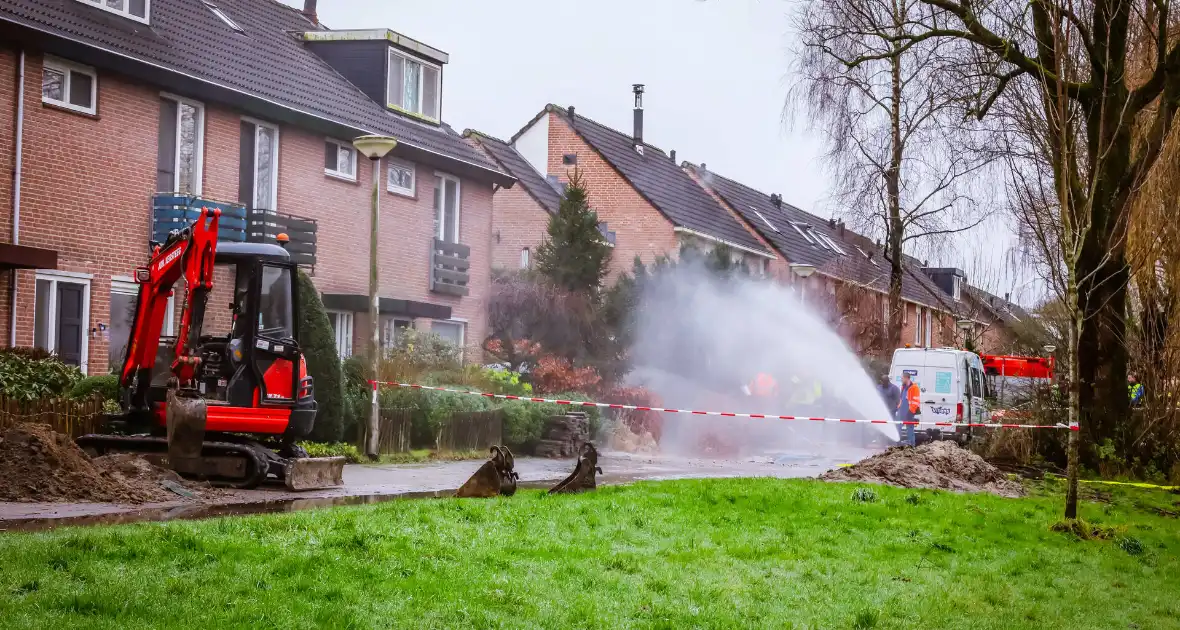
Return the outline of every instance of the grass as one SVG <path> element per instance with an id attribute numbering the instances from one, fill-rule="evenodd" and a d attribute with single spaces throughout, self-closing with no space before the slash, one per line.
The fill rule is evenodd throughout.
<path id="1" fill-rule="evenodd" d="M 1180 521 L 1164 514 L 1180 497 L 1165 492 L 1122 487 L 1084 492 L 1081 513 L 1087 525 L 1119 532 L 1113 538 L 1083 540 L 1071 529 L 1053 531 L 1061 512 L 1060 483 L 1039 484 L 1029 499 L 873 487 L 874 502 L 852 486 L 811 480 L 757 480 L 653 481 L 576 496 L 551 496 L 529 490 L 509 499 L 404 501 L 337 509 L 249 517 L 0 535 L 0 627 L 55 628 L 217 627 L 336 628 L 532 627 L 589 628 L 1173 628 L 1180 627 Z"/>
<path id="2" fill-rule="evenodd" d="M 327 443 L 301 442 L 300 446 L 304 447 L 310 457 L 327 457 L 340 456 L 345 457 L 348 463 L 359 464 L 367 464 L 371 463 L 386 464 L 424 463 L 434 461 L 459 461 L 475 459 L 484 459 L 488 457 L 488 452 L 480 450 L 444 451 L 425 449 L 410 450 L 410 452 L 381 455 L 378 462 L 371 462 L 355 445 L 346 443 Z"/>

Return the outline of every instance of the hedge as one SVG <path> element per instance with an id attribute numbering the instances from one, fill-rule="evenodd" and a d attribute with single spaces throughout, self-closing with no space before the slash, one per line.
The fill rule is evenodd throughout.
<path id="1" fill-rule="evenodd" d="M 297 293 L 299 302 L 298 341 L 307 364 L 309 374 L 314 380 L 313 387 L 318 409 L 314 426 L 309 439 L 320 442 L 340 442 L 344 437 L 344 394 L 342 380 L 341 364 L 335 342 L 335 335 L 326 311 L 312 281 L 302 270 L 297 273 Z"/>

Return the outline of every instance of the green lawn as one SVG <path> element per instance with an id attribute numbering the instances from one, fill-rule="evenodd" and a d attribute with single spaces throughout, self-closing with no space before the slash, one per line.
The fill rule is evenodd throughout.
<path id="1" fill-rule="evenodd" d="M 0 533 L 0 627 L 367 628 L 487 627 L 614 628 L 620 627 L 913 628 L 1180 628 L 1180 521 L 1153 508 L 1177 511 L 1178 494 L 1121 487 L 1084 486 L 1084 519 L 1117 530 L 1108 540 L 1085 540 L 1049 529 L 1061 512 L 1060 482 L 1037 487 L 1034 497 L 1022 500 L 874 487 L 876 502 L 853 501 L 855 486 L 803 480 L 710 480 L 650 483 L 604 488 L 590 495 L 553 497 L 527 490 L 510 499 L 401 501 L 369 506 L 254 517 L 66 530 L 37 534 Z"/>

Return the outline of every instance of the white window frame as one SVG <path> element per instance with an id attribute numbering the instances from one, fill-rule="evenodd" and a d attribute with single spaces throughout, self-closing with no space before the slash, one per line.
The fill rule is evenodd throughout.
<path id="1" fill-rule="evenodd" d="M 436 122 L 441 120 L 441 112 L 442 90 L 441 86 L 442 76 L 442 66 L 398 51 L 391 47 L 389 51 L 386 87 L 386 99 L 388 107 Z M 390 80 L 393 62 L 395 58 L 403 63 L 402 78 L 403 82 L 399 89 L 404 98 L 405 65 L 406 61 L 419 64 L 424 67 L 431 67 L 436 70 L 436 96 L 438 100 L 435 108 L 438 114 L 438 118 L 423 114 L 423 100 L 425 96 L 425 72 L 420 70 L 418 78 L 418 93 L 419 101 L 417 105 L 417 111 L 409 107 L 390 102 L 389 95 Z"/>
<path id="2" fill-rule="evenodd" d="M 175 153 L 173 168 L 173 182 L 172 191 L 179 191 L 180 163 L 181 113 L 179 105 L 183 104 L 194 108 L 197 112 L 196 129 L 196 162 L 195 166 L 193 194 L 197 196 L 202 195 L 203 185 L 203 165 L 205 114 L 205 107 L 202 102 L 189 99 L 165 92 L 160 92 L 160 98 L 175 101 L 178 105 L 177 112 Z"/>
<path id="3" fill-rule="evenodd" d="M 105 0 L 79 0 L 83 3 L 137 22 L 145 24 L 150 24 L 151 5 L 151 0 L 144 0 L 144 16 L 140 17 L 130 13 L 129 0 L 123 0 L 123 8 L 121 9 L 107 6 Z"/>
<path id="4" fill-rule="evenodd" d="M 750 206 L 751 210 L 772 230 L 776 233 L 780 233 L 780 230 L 765 217 L 760 211 L 756 209 L 752 206 Z"/>
<path id="5" fill-rule="evenodd" d="M 239 33 L 244 33 L 243 29 L 219 7 L 209 2 L 204 2 L 205 6 L 228 26 L 235 31 Z"/>
<path id="6" fill-rule="evenodd" d="M 56 352 L 56 323 L 58 318 L 57 303 L 57 283 L 62 282 L 83 285 L 83 308 L 82 317 L 83 327 L 80 352 L 80 369 L 83 374 L 88 374 L 88 358 L 92 274 L 73 272 L 39 270 L 35 273 L 34 292 L 34 310 L 36 302 L 36 287 L 38 281 L 47 281 L 51 283 L 50 293 L 46 304 L 50 314 L 50 325 L 47 331 L 46 345 L 49 352 Z"/>
<path id="7" fill-rule="evenodd" d="M 436 209 L 438 225 L 437 238 L 445 242 L 460 243 L 461 225 L 461 202 L 462 198 L 461 181 L 458 177 L 442 172 L 435 171 L 436 185 L 440 190 L 439 196 L 440 200 L 438 208 Z M 445 236 L 446 225 L 444 220 L 446 203 L 445 195 L 446 191 L 445 182 L 448 180 L 454 181 L 456 194 L 455 207 L 456 216 L 453 240 L 448 240 Z"/>
<path id="8" fill-rule="evenodd" d="M 64 74 L 62 89 L 63 93 L 63 100 L 58 100 L 45 96 L 42 87 L 42 102 L 58 107 L 86 114 L 97 115 L 97 101 L 98 79 L 96 70 L 92 67 L 83 65 L 47 55 L 43 59 L 42 84 L 44 80 L 44 69 L 50 69 Z M 85 74 L 91 78 L 91 107 L 84 107 L 73 104 L 69 101 L 73 73 Z"/>
<path id="9" fill-rule="evenodd" d="M 344 360 L 352 356 L 355 320 L 354 313 L 347 311 L 334 310 L 330 309 L 326 311 L 335 317 L 336 325 L 333 326 L 335 341 L 340 359 Z M 346 335 L 342 333 L 345 328 L 348 330 Z M 345 321 L 346 325 L 342 326 Z"/>
<path id="10" fill-rule="evenodd" d="M 138 297 L 139 285 L 135 282 L 133 278 L 125 276 L 114 276 L 111 280 L 111 294 L 116 293 Z M 166 305 L 165 326 L 161 336 L 171 337 L 175 335 L 175 305 L 176 295 L 175 292 L 168 298 Z M 108 309 L 108 327 L 110 324 L 110 314 Z"/>
<path id="11" fill-rule="evenodd" d="M 530 256 L 531 256 L 529 247 L 524 247 L 526 248 L 522 248 L 520 256 L 520 269 L 526 269 L 530 268 L 531 262 Z"/>
<path id="12" fill-rule="evenodd" d="M 927 308 L 925 312 L 925 347 L 932 347 L 932 321 L 933 319 L 931 309 Z"/>
<path id="13" fill-rule="evenodd" d="M 411 163 L 393 159 L 387 159 L 386 169 L 387 191 L 391 193 L 413 197 L 416 193 L 416 171 L 415 166 Z M 409 171 L 411 184 L 409 188 L 405 188 L 394 184 L 390 177 L 390 171 L 395 167 L 405 169 Z"/>
<path id="14" fill-rule="evenodd" d="M 955 274 L 952 279 L 952 296 L 955 301 L 960 301 L 961 297 L 961 278 Z"/>
<path id="15" fill-rule="evenodd" d="M 280 130 L 278 125 L 249 117 L 242 117 L 242 120 L 255 125 L 254 150 L 252 172 L 254 180 L 253 194 L 256 199 L 258 187 L 258 156 L 259 128 L 266 127 L 274 131 L 272 146 L 273 165 L 271 187 L 271 201 L 273 207 L 264 209 L 272 212 L 277 210 L 277 200 L 280 160 Z M 249 207 L 254 207 L 254 200 L 252 199 Z"/>
<path id="16" fill-rule="evenodd" d="M 379 315 L 379 320 L 382 328 L 380 332 L 381 345 L 383 350 L 389 350 L 393 348 L 396 343 L 397 326 L 398 322 L 404 322 L 408 324 L 407 329 L 416 329 L 414 319 L 389 315 Z"/>
<path id="17" fill-rule="evenodd" d="M 770 259 L 763 257 L 758 257 L 759 265 L 759 276 L 762 278 L 766 278 L 770 277 Z"/>
<path id="18" fill-rule="evenodd" d="M 809 244 L 816 245 L 817 242 L 812 232 L 811 226 L 806 224 L 792 221 L 791 224 L 794 228 Z"/>
<path id="19" fill-rule="evenodd" d="M 917 348 L 922 346 L 923 316 L 923 308 L 920 306 L 915 306 L 916 319 L 915 326 L 914 344 Z"/>
<path id="20" fill-rule="evenodd" d="M 816 237 L 822 241 L 831 249 L 841 255 L 847 255 L 845 251 L 837 245 L 834 239 L 825 234 L 820 233 L 816 233 Z"/>
<path id="21" fill-rule="evenodd" d="M 434 326 L 439 323 L 446 325 L 457 325 L 460 331 L 459 338 L 459 343 L 456 347 L 461 354 L 465 351 L 466 335 L 466 329 L 468 324 L 468 320 L 459 318 L 452 318 L 445 320 L 431 320 L 431 332 L 434 333 Z"/>
<path id="22" fill-rule="evenodd" d="M 358 160 L 357 150 L 349 143 L 329 137 L 325 138 L 325 143 L 337 146 L 337 168 L 339 165 L 339 149 L 344 148 L 350 152 L 352 165 L 352 174 L 336 169 L 330 169 L 325 166 L 325 174 L 332 177 L 342 179 L 351 182 L 357 182 Z"/>

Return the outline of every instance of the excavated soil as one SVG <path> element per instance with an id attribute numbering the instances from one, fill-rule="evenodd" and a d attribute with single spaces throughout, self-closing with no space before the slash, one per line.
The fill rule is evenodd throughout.
<path id="1" fill-rule="evenodd" d="M 0 502 L 102 502 L 130 504 L 176 500 L 182 497 L 162 486 L 165 481 L 182 483 L 174 472 L 159 468 L 134 455 L 110 455 L 92 459 L 67 436 L 56 432 L 46 425 L 21 424 L 7 430 L 0 439 Z M 199 495 L 201 490 L 189 487 L 190 492 Z"/>
<path id="2" fill-rule="evenodd" d="M 885 484 L 909 488 L 944 489 L 963 492 L 986 492 L 1007 497 L 1019 497 L 1024 495 L 1023 487 L 977 455 L 950 442 L 940 441 L 924 444 L 915 448 L 905 446 L 892 448 L 848 467 L 833 469 L 820 477 L 827 481 L 855 481 Z"/>

